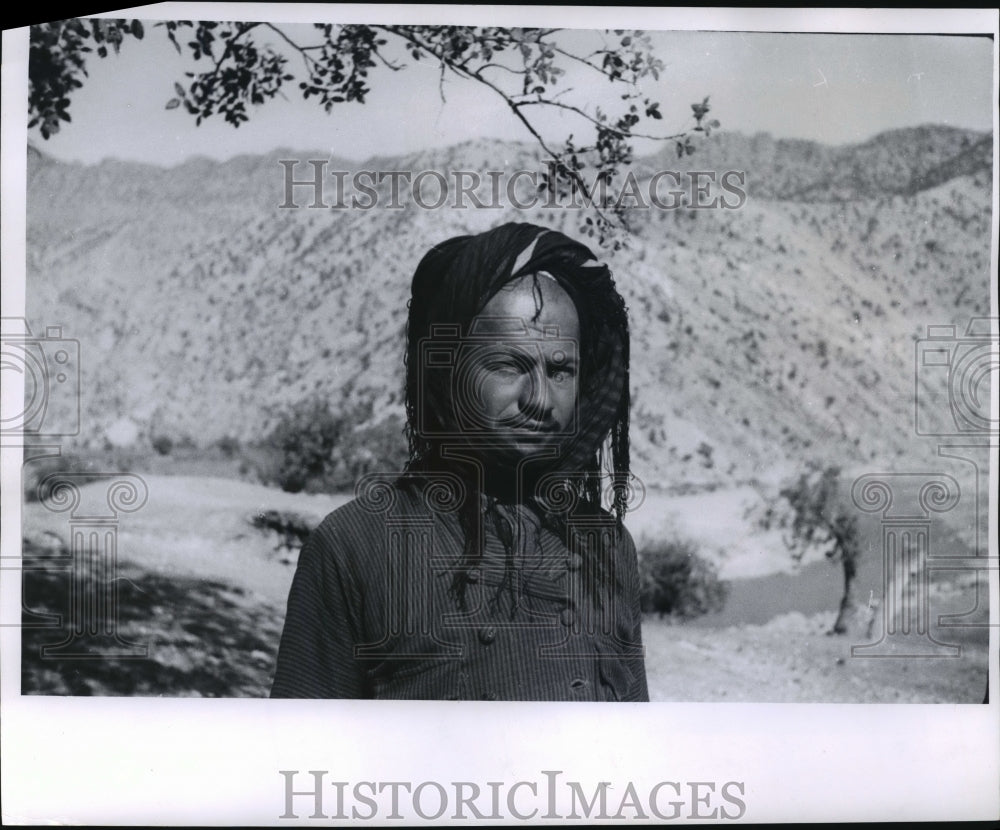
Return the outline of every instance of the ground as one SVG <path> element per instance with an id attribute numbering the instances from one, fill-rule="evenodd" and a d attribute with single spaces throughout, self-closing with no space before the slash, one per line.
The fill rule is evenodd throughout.
<path id="1" fill-rule="evenodd" d="M 710 628 L 671 625 L 647 618 L 643 628 L 651 699 L 662 701 L 723 702 L 821 702 L 829 703 L 874 702 L 887 703 L 982 702 L 986 691 L 986 637 L 983 629 L 950 633 L 947 641 L 962 646 L 958 657 L 902 658 L 851 657 L 851 639 L 827 634 L 836 615 L 831 612 L 806 616 L 793 612 L 776 618 L 767 624 Z"/>
<path id="2" fill-rule="evenodd" d="M 141 510 L 121 517 L 117 528 L 118 564 L 113 582 L 103 582 L 96 565 L 72 572 L 65 554 L 70 520 L 36 503 L 25 504 L 23 593 L 25 608 L 21 691 L 31 694 L 259 697 L 268 693 L 296 553 L 280 532 L 254 526 L 254 517 L 275 509 L 313 524 L 348 497 L 289 494 L 243 482 L 197 476 L 144 475 L 150 498 Z M 742 538 L 743 555 L 727 562 L 734 588 L 725 613 L 686 625 L 649 615 L 642 626 L 651 699 L 657 701 L 852 702 L 981 702 L 986 688 L 987 628 L 932 629 L 937 640 L 959 646 L 954 657 L 852 657 L 852 638 L 828 635 L 838 598 L 836 572 L 819 563 L 800 572 L 764 572 L 759 561 L 779 562 L 780 556 L 758 557 L 756 563 L 739 562 L 771 538 Z M 74 585 L 87 589 L 114 585 L 119 622 L 97 630 L 102 652 L 120 656 L 93 660 L 41 652 L 67 639 L 70 630 L 49 614 L 67 616 Z M 951 589 L 953 604 L 939 606 L 952 613 L 968 608 L 972 581 L 933 586 L 939 601 Z M 695 514 L 697 504 L 664 497 L 648 515 Z M 741 503 L 736 493 L 720 493 L 712 505 Z M 84 496 L 99 497 L 97 481 L 84 487 Z M 653 524 L 639 520 L 640 540 Z"/>

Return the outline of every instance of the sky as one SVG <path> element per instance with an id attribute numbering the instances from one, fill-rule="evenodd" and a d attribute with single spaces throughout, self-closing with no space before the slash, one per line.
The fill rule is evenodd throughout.
<path id="1" fill-rule="evenodd" d="M 810 139 L 836 145 L 859 142 L 888 129 L 932 123 L 989 131 L 994 119 L 993 41 L 986 37 L 894 34 L 812 34 L 755 32 L 653 31 L 654 49 L 666 66 L 659 80 L 643 89 L 661 102 L 664 130 L 672 133 L 692 126 L 690 104 L 710 95 L 712 113 L 725 130 L 747 133 L 768 132 L 776 137 Z M 407 66 L 397 73 L 380 66 L 371 75 L 372 92 L 365 104 L 341 104 L 329 115 L 314 101 L 303 101 L 294 83 L 281 98 L 257 109 L 238 131 L 215 116 L 197 127 L 183 108 L 165 109 L 176 81 L 195 66 L 189 56 L 179 57 L 162 30 L 149 23 L 143 42 L 128 40 L 118 56 L 90 57 L 87 81 L 71 100 L 72 123 L 46 142 L 36 130 L 29 131 L 29 141 L 58 159 L 94 163 L 109 157 L 171 166 L 197 154 L 217 159 L 277 149 L 320 150 L 358 162 L 373 155 L 399 155 L 477 138 L 531 140 L 527 132 L 493 93 L 472 82 L 444 77 L 427 62 L 415 62 L 399 50 L 390 53 Z M 566 101 L 613 111 L 620 102 L 613 86 L 577 67 L 562 80 Z M 584 138 L 584 126 L 566 115 L 537 116 L 545 137 L 559 141 L 569 132 Z M 558 41 L 569 49 L 590 49 L 603 41 L 597 31 L 567 31 Z M 294 23 L 281 28 L 302 43 L 314 37 L 309 26 Z M 639 154 L 656 149 L 651 141 L 636 145 Z"/>

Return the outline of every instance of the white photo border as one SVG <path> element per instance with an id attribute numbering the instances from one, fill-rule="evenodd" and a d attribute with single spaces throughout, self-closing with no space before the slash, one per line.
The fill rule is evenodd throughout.
<path id="1" fill-rule="evenodd" d="M 316 824 L 299 796 L 299 819 L 282 819 L 286 785 L 280 770 L 329 770 L 327 779 L 348 782 L 492 782 L 545 784 L 547 771 L 581 783 L 587 793 L 604 780 L 618 796 L 630 784 L 646 794 L 659 782 L 741 782 L 745 807 L 738 821 L 982 820 L 1000 817 L 1000 688 L 998 684 L 998 592 L 994 570 L 990 598 L 989 705 L 667 704 L 620 705 L 315 701 L 43 698 L 19 695 L 20 653 L 19 629 L 20 583 L 16 568 L 1 571 L 2 741 L 3 815 L 5 823 L 58 823 L 258 825 Z M 993 85 L 997 93 L 997 14 L 995 10 L 649 9 L 321 5 L 201 4 L 170 3 L 102 15 L 161 18 L 312 20 L 476 23 L 488 16 L 489 25 L 566 23 L 583 28 L 627 25 L 650 29 L 713 29 L 758 31 L 991 33 L 993 37 Z M 26 143 L 27 30 L 4 31 L 2 156 L 3 316 L 24 316 Z M 2 448 L 3 563 L 17 562 L 20 546 L 20 450 Z M 509 814 L 488 823 L 546 823 L 543 797 L 530 804 L 529 787 L 521 790 L 525 809 L 542 808 L 525 822 Z M 997 148 L 994 140 L 992 270 L 997 271 Z M 989 480 L 990 504 L 998 504 L 997 456 L 994 448 Z M 8 384 L 2 391 L 7 412 L 23 394 Z M 989 528 L 991 556 L 998 556 L 995 514 Z M 364 824 L 394 823 L 384 813 Z M 998 316 L 995 284 L 990 316 Z M 992 133 L 998 134 L 995 95 Z"/>

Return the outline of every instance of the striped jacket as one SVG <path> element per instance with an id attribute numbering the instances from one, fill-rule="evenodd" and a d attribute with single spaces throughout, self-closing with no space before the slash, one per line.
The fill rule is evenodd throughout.
<path id="1" fill-rule="evenodd" d="M 484 553 L 478 567 L 469 572 L 464 609 L 450 590 L 463 539 L 453 504 L 440 503 L 430 491 L 384 483 L 378 491 L 352 501 L 328 515 L 303 546 L 291 589 L 271 697 L 422 699 L 648 701 L 641 635 L 636 551 L 629 533 L 617 531 L 609 513 L 590 519 L 583 531 L 598 539 L 617 576 L 599 604 L 583 586 L 583 557 L 541 523 L 531 510 L 517 506 L 498 506 L 496 520 L 484 515 Z M 502 529 L 515 540 L 509 557 L 499 535 Z"/>

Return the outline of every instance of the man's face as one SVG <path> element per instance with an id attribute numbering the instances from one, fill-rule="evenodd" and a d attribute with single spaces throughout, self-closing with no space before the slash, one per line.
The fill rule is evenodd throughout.
<path id="1" fill-rule="evenodd" d="M 474 347 L 471 398 L 475 400 L 476 417 L 492 440 L 492 447 L 507 456 L 522 458 L 554 445 L 571 433 L 575 426 L 579 365 L 579 324 L 577 312 L 569 295 L 549 275 L 539 274 L 536 281 L 529 276 L 520 278 L 501 289 L 486 305 L 473 322 L 474 341 L 482 338 L 482 345 Z"/>

